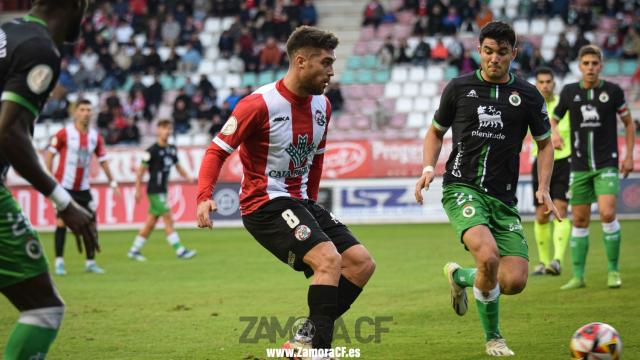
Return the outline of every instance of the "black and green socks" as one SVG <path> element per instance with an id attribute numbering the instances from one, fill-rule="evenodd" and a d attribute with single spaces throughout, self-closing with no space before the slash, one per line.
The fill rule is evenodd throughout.
<path id="1" fill-rule="evenodd" d="M 608 272 L 619 272 L 619 260 L 621 237 L 621 230 L 619 222 L 615 219 L 613 222 L 607 223 L 602 223 L 603 234 L 603 238 L 607 257 L 608 261 Z"/>
<path id="2" fill-rule="evenodd" d="M 9 336 L 4 355 L 4 360 L 44 359 L 58 332 L 64 312 L 64 306 L 54 307 L 35 309 L 21 312 L 19 320 Z"/>

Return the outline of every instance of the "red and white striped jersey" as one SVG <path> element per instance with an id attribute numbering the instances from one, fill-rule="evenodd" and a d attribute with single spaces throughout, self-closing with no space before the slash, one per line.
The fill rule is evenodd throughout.
<path id="1" fill-rule="evenodd" d="M 89 190 L 89 172 L 92 155 L 94 152 L 100 162 L 106 160 L 107 156 L 102 136 L 95 129 L 91 129 L 86 133 L 82 133 L 76 128 L 75 124 L 70 124 L 56 133 L 52 138 L 48 151 L 60 155 L 59 163 L 55 175 L 56 178 L 65 189 L 77 191 L 85 190 Z"/>
<path id="2" fill-rule="evenodd" d="M 323 156 L 325 148 L 327 129 L 331 114 L 331 107 L 327 98 L 323 95 L 302 98 L 289 91 L 281 80 L 262 87 L 240 101 L 220 132 L 213 140 L 205 155 L 200 169 L 198 202 L 210 199 L 223 162 L 236 148 L 240 147 L 240 159 L 243 166 L 243 176 L 240 197 L 241 214 L 246 215 L 254 211 L 267 201 L 279 197 L 288 197 L 316 200 L 322 169 Z"/>

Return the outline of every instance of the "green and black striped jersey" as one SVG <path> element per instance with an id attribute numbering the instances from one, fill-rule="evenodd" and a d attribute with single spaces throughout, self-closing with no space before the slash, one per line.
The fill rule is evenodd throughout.
<path id="1" fill-rule="evenodd" d="M 514 205 L 518 202 L 515 193 L 519 176 L 520 154 L 523 141 L 529 129 L 536 140 L 541 140 L 550 136 L 550 126 L 544 98 L 533 85 L 511 74 L 509 82 L 502 84 L 486 82 L 478 71 L 454 79 L 444 88 L 439 107 L 432 124 L 442 132 L 452 127 L 453 147 L 447 163 L 444 178 L 444 184 L 461 183 L 476 187 L 509 205 Z"/>
<path id="2" fill-rule="evenodd" d="M 553 117 L 556 121 L 560 121 L 568 110 L 570 119 L 572 150 L 571 167 L 572 171 L 590 171 L 608 167 L 618 167 L 617 126 L 617 115 L 623 116 L 629 113 L 622 89 L 616 84 L 601 79 L 597 87 L 589 89 L 584 89 L 582 82 L 565 85 L 560 94 L 560 100 L 554 111 Z"/>

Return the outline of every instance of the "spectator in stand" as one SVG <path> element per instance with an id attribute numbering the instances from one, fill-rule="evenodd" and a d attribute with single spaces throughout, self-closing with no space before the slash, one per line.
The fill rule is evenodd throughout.
<path id="1" fill-rule="evenodd" d="M 571 45 L 566 37 L 565 33 L 560 33 L 557 44 L 555 50 L 555 57 L 559 58 L 566 62 L 571 61 Z"/>
<path id="2" fill-rule="evenodd" d="M 184 45 L 188 42 L 191 41 L 193 34 L 197 35 L 198 31 L 198 30 L 195 24 L 194 19 L 192 16 L 188 16 L 184 25 L 181 29 L 180 41 L 178 42 L 182 45 Z"/>
<path id="3" fill-rule="evenodd" d="M 344 100 L 340 86 L 339 82 L 330 82 L 325 91 L 325 94 L 329 101 L 331 105 L 333 114 L 340 112 L 343 108 Z"/>
<path id="4" fill-rule="evenodd" d="M 443 27 L 443 17 L 444 19 L 443 8 L 440 3 L 435 3 L 432 8 L 432 11 L 428 15 L 427 35 L 432 36 L 442 33 Z"/>
<path id="5" fill-rule="evenodd" d="M 543 57 L 541 51 L 539 47 L 535 47 L 531 58 L 530 60 L 530 64 L 531 72 L 535 72 L 537 68 L 547 66 L 547 63 Z"/>
<path id="6" fill-rule="evenodd" d="M 620 31 L 616 30 L 612 30 L 605 38 L 602 48 L 605 58 L 617 58 L 621 56 L 623 52 L 622 48 L 622 44 L 623 40 Z"/>
<path id="7" fill-rule="evenodd" d="M 181 56 L 181 60 L 178 67 L 181 72 L 187 72 L 187 73 L 195 71 L 202 60 L 202 55 L 193 47 L 191 43 L 188 43 L 186 47 L 186 52 Z"/>
<path id="8" fill-rule="evenodd" d="M 415 22 L 414 22 L 412 34 L 421 37 L 426 35 L 428 30 L 429 22 L 429 18 L 425 15 L 421 15 L 419 16 L 418 16 Z"/>
<path id="9" fill-rule="evenodd" d="M 465 50 L 464 45 L 459 39 L 455 33 L 452 40 L 450 43 L 447 48 L 449 56 L 449 57 L 448 61 L 451 63 L 455 63 L 461 60 Z"/>
<path id="10" fill-rule="evenodd" d="M 100 132 L 103 136 L 104 138 L 107 133 L 108 128 L 110 123 L 113 121 L 113 117 L 107 105 L 103 103 L 100 107 L 100 110 L 98 114 L 96 122 Z"/>
<path id="11" fill-rule="evenodd" d="M 299 20 L 301 25 L 305 25 L 314 26 L 317 24 L 317 12 L 312 0 L 304 0 L 304 2 L 300 9 Z"/>
<path id="12" fill-rule="evenodd" d="M 635 27 L 633 25 L 628 27 L 627 33 L 624 39 L 622 47 L 623 52 L 622 57 L 626 59 L 637 59 L 640 52 L 640 37 L 637 32 Z"/>
<path id="13" fill-rule="evenodd" d="M 424 38 L 421 38 L 419 43 L 414 51 L 412 62 L 415 65 L 426 66 L 431 58 L 431 49 L 430 44 L 426 42 Z"/>
<path id="14" fill-rule="evenodd" d="M 145 67 L 147 72 L 152 74 L 161 73 L 163 69 L 163 63 L 160 57 L 155 48 L 151 46 L 149 54 L 145 58 Z"/>
<path id="15" fill-rule="evenodd" d="M 137 90 L 134 94 L 133 98 L 130 99 L 129 112 L 130 117 L 135 117 L 139 119 L 144 118 L 144 113 L 146 106 L 146 101 L 144 97 L 144 92 L 141 90 Z"/>
<path id="16" fill-rule="evenodd" d="M 134 73 L 140 73 L 144 71 L 145 69 L 145 58 L 140 48 L 136 48 L 135 52 L 131 58 L 131 62 L 130 71 Z"/>
<path id="17" fill-rule="evenodd" d="M 549 7 L 549 2 L 546 0 L 535 0 L 531 5 L 531 6 L 528 13 L 529 13 L 529 21 L 533 18 L 544 17 L 548 16 L 550 8 Z"/>
<path id="18" fill-rule="evenodd" d="M 224 120 L 218 115 L 216 115 L 211 118 L 211 125 L 208 130 L 209 135 L 210 134 L 211 138 L 213 138 L 217 135 L 224 125 L 224 124 L 226 120 Z"/>
<path id="19" fill-rule="evenodd" d="M 175 9 L 174 16 L 176 20 L 180 25 L 182 27 L 184 27 L 187 21 L 188 15 L 183 2 L 179 2 L 175 5 Z"/>
<path id="20" fill-rule="evenodd" d="M 443 32 L 448 35 L 451 35 L 456 33 L 460 27 L 462 22 L 462 19 L 457 10 L 455 6 L 449 6 L 447 14 L 443 19 Z"/>
<path id="21" fill-rule="evenodd" d="M 191 110 L 187 106 L 185 102 L 181 100 L 177 100 L 175 103 L 175 108 L 173 112 L 174 129 L 176 134 L 184 134 L 188 132 L 190 128 L 190 118 L 191 118 L 190 114 Z"/>
<path id="22" fill-rule="evenodd" d="M 147 107 L 145 113 L 147 116 L 147 120 L 151 120 L 155 115 L 162 101 L 164 93 L 164 89 L 159 80 L 159 75 L 155 74 L 154 77 L 154 82 L 146 89 L 145 94 L 145 100 Z"/>
<path id="23" fill-rule="evenodd" d="M 593 30 L 595 27 L 593 15 L 588 3 L 576 3 L 571 5 L 569 12 L 568 21 L 569 25 L 574 25 L 578 27 L 580 32 L 587 32 Z"/>
<path id="24" fill-rule="evenodd" d="M 121 18 L 118 23 L 118 25 L 115 30 L 115 39 L 120 46 L 124 45 L 128 45 L 132 42 L 133 34 L 134 36 L 134 31 L 130 24 L 123 18 Z"/>
<path id="25" fill-rule="evenodd" d="M 235 88 L 231 88 L 230 90 L 230 94 L 225 100 L 226 103 L 228 103 L 228 107 L 230 111 L 233 111 L 239 101 L 240 101 L 241 97 L 240 95 Z"/>
<path id="26" fill-rule="evenodd" d="M 409 54 L 407 53 L 409 52 L 407 40 L 408 39 L 404 38 L 399 42 L 397 53 L 396 51 L 395 63 L 400 64 L 410 63 L 411 62 L 411 58 Z"/>
<path id="27" fill-rule="evenodd" d="M 223 58 L 228 59 L 234 51 L 235 45 L 235 41 L 233 37 L 229 33 L 226 29 L 220 36 L 218 43 L 218 47 L 220 54 Z"/>
<path id="28" fill-rule="evenodd" d="M 120 130 L 118 137 L 118 143 L 125 145 L 138 145 L 140 141 L 140 132 L 136 124 L 136 118 L 130 116 L 126 118 L 126 126 Z"/>
<path id="29" fill-rule="evenodd" d="M 260 53 L 260 71 L 269 70 L 274 70 L 278 68 L 280 64 L 282 53 L 273 37 L 269 37 L 264 47 Z"/>
<path id="30" fill-rule="evenodd" d="M 385 39 L 383 44 L 377 53 L 378 63 L 382 66 L 390 67 L 389 66 L 393 65 L 395 54 L 395 47 L 393 43 L 393 39 L 392 35 L 388 35 Z"/>
<path id="31" fill-rule="evenodd" d="M 187 94 L 184 87 L 180 89 L 179 89 L 175 99 L 174 98 L 173 111 L 175 111 L 177 107 L 176 105 L 178 101 L 183 101 L 186 105 L 187 108 L 191 108 L 191 96 Z M 193 95 L 196 93 L 194 92 L 195 93 L 191 95 Z"/>
<path id="32" fill-rule="evenodd" d="M 167 73 L 168 74 L 172 74 L 178 70 L 178 66 L 180 62 L 180 57 L 177 53 L 175 47 L 172 47 L 168 56 L 166 60 L 164 61 L 163 66 L 163 71 Z"/>
<path id="33" fill-rule="evenodd" d="M 291 33 L 291 25 L 284 4 L 284 0 L 276 0 L 273 12 L 274 36 L 277 40 L 282 41 L 286 41 L 287 36 Z"/>
<path id="34" fill-rule="evenodd" d="M 457 61 L 451 64 L 458 68 L 460 75 L 467 74 L 474 71 L 479 68 L 478 64 L 475 60 L 471 55 L 471 51 L 467 49 L 464 52 L 462 57 Z"/>
<path id="35" fill-rule="evenodd" d="M 571 59 L 576 59 L 579 52 L 579 49 L 586 45 L 590 45 L 590 41 L 585 37 L 585 33 L 580 31 L 579 31 L 575 41 L 572 47 L 571 55 Z"/>
<path id="36" fill-rule="evenodd" d="M 208 98 L 211 99 L 215 99 L 217 95 L 217 90 L 205 74 L 202 74 L 199 81 L 198 85 L 198 89 L 202 92 L 203 96 Z"/>
<path id="37" fill-rule="evenodd" d="M 561 76 L 564 76 L 570 72 L 569 66 L 567 62 L 561 58 L 557 57 L 554 57 L 549 66 L 555 74 L 557 74 Z"/>
<path id="38" fill-rule="evenodd" d="M 93 72 L 98 64 L 99 58 L 98 54 L 91 48 L 87 48 L 85 52 L 80 56 L 80 62 L 84 68 L 85 69 L 89 72 Z"/>
<path id="39" fill-rule="evenodd" d="M 114 57 L 114 61 L 116 66 L 123 71 L 127 73 L 131 66 L 131 58 L 127 53 L 127 49 L 124 47 L 120 47 L 117 51 Z"/>
<path id="40" fill-rule="evenodd" d="M 364 10 L 364 15 L 363 26 L 372 25 L 376 31 L 380 24 L 385 13 L 384 9 L 379 0 L 371 0 L 366 6 Z"/>
<path id="41" fill-rule="evenodd" d="M 106 98 L 105 103 L 110 112 L 113 112 L 114 109 L 122 108 L 120 100 L 116 92 L 117 91 L 109 91 Z"/>
<path id="42" fill-rule="evenodd" d="M 210 128 L 210 135 L 213 129 L 214 131 L 214 125 L 216 128 L 218 123 L 223 125 L 231 115 L 232 111 L 230 108 L 229 102 L 225 100 L 220 108 L 213 108 L 212 111 L 213 111 L 212 128 Z M 221 129 L 218 127 L 216 133 Z"/>
<path id="43" fill-rule="evenodd" d="M 189 42 L 190 42 L 194 49 L 196 49 L 201 55 L 204 54 L 204 49 L 202 44 L 197 34 L 192 34 L 192 36 Z"/>
<path id="44" fill-rule="evenodd" d="M 177 22 L 172 14 L 168 14 L 165 20 L 162 25 L 161 32 L 162 36 L 162 40 L 165 46 L 170 46 L 168 47 L 176 46 L 181 32 L 181 28 L 179 23 Z"/>
<path id="45" fill-rule="evenodd" d="M 487 24 L 492 21 L 493 21 L 493 13 L 491 9 L 489 8 L 488 4 L 483 2 L 480 6 L 480 10 L 477 14 L 476 17 L 476 21 L 477 29 L 481 29 Z"/>
<path id="46" fill-rule="evenodd" d="M 435 46 L 432 51 L 431 56 L 434 62 L 443 62 L 447 60 L 449 56 L 448 50 L 447 48 L 444 44 L 442 40 L 442 38 L 438 38 Z"/>
<path id="47" fill-rule="evenodd" d="M 476 17 L 480 10 L 480 0 L 468 0 L 461 10 L 461 15 L 463 23 L 461 26 L 461 31 L 473 32 L 475 31 L 476 21 Z"/>
<path id="48" fill-rule="evenodd" d="M 148 19 L 147 23 L 146 32 L 146 41 L 148 45 L 153 46 L 159 46 L 162 42 L 162 36 L 159 28 L 158 19 L 154 17 Z"/>

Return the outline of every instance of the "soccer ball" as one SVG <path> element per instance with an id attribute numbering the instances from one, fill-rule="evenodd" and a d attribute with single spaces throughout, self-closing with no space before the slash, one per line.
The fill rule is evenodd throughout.
<path id="1" fill-rule="evenodd" d="M 571 355 L 574 360 L 617 360 L 621 358 L 622 350 L 622 343 L 618 332 L 609 324 L 595 322 L 597 323 L 590 323 L 579 328 L 573 335 L 570 344 Z"/>

